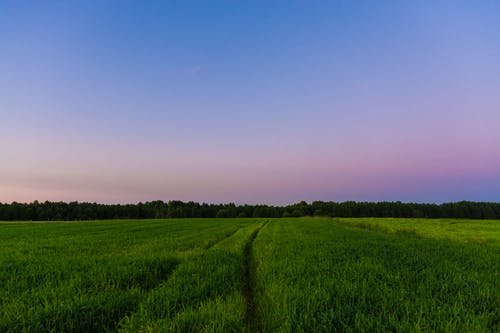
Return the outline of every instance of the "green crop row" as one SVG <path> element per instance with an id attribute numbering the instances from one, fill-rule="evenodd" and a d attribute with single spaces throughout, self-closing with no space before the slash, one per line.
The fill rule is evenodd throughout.
<path id="1" fill-rule="evenodd" d="M 201 266 L 201 260 L 227 238 L 233 235 L 244 234 L 242 227 L 248 228 L 252 223 L 233 220 L 216 222 L 204 220 L 175 221 L 136 221 L 38 224 L 6 224 L 0 226 L 0 332 L 103 332 L 116 330 L 120 322 L 142 308 L 141 304 L 162 288 L 178 267 L 181 273 L 186 267 Z"/>
<path id="2" fill-rule="evenodd" d="M 294 219 L 268 224 L 259 235 L 254 244 L 257 268 L 256 302 L 259 306 L 258 319 L 262 331 L 271 332 L 374 332 L 378 331 L 409 332 L 431 331 L 448 332 L 495 332 L 500 330 L 500 248 L 495 244 L 468 244 L 446 240 L 420 237 L 411 233 L 388 233 L 341 224 L 329 219 Z"/>
<path id="3" fill-rule="evenodd" d="M 421 332 L 499 332 L 500 325 L 500 221 L 389 219 L 284 218 L 280 219 L 225 219 L 139 220 L 45 223 L 0 223 L 0 332 L 330 332 Z"/>

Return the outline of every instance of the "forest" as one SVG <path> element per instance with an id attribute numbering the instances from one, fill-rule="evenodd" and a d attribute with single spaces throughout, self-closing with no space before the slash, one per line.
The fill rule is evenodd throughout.
<path id="1" fill-rule="evenodd" d="M 0 220 L 8 221 L 87 220 L 112 219 L 188 218 L 207 218 L 262 217 L 268 218 L 314 216 L 347 217 L 383 217 L 406 218 L 456 218 L 479 219 L 500 219 L 500 203 L 462 201 L 458 202 L 438 204 L 430 203 L 376 202 L 357 202 L 353 201 L 337 202 L 316 201 L 309 203 L 304 201 L 286 206 L 254 205 L 239 205 L 232 203 L 220 204 L 174 201 L 165 202 L 159 200 L 134 204 L 106 204 L 82 202 L 40 202 L 36 201 L 29 203 L 0 203 Z"/>

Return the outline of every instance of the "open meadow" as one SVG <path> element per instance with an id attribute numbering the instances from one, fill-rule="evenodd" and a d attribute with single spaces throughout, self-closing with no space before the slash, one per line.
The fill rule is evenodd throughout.
<path id="1" fill-rule="evenodd" d="M 305 217 L 270 219 L 259 218 L 222 219 L 119 220 L 76 222 L 0 222 L 0 332 L 356 332 L 371 331 L 409 332 L 426 331 L 453 332 L 500 332 L 500 221 L 490 220 L 363 218 L 352 219 Z"/>

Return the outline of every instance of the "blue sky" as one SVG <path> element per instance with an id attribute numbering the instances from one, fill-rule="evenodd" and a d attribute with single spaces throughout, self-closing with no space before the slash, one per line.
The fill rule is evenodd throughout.
<path id="1" fill-rule="evenodd" d="M 209 2 L 65 1 L 8 1 L 0 3 L 0 196 L 0 201 L 63 200 L 130 202 L 157 199 L 282 203 L 304 200 L 395 200 L 429 202 L 464 200 L 498 201 L 500 196 L 500 61 L 500 4 L 491 0 L 478 3 L 459 1 L 416 2 L 366 1 L 274 2 L 213 1 Z"/>

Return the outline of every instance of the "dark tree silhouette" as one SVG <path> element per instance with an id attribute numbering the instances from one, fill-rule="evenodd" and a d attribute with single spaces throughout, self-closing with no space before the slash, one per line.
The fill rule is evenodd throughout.
<path id="1" fill-rule="evenodd" d="M 165 202 L 159 200 L 144 203 L 132 204 L 103 204 L 83 202 L 41 202 L 35 201 L 31 203 L 0 203 L 0 220 L 80 220 L 103 219 L 135 219 L 158 218 L 202 218 L 263 217 L 269 218 L 278 217 L 321 216 L 342 217 L 380 217 L 419 218 L 458 218 L 481 219 L 500 219 L 500 203 L 476 202 L 463 201 L 454 203 L 434 204 L 425 204 L 394 202 L 331 202 L 315 201 L 310 204 L 304 201 L 286 206 L 251 205 L 215 204 L 175 201 Z"/>

